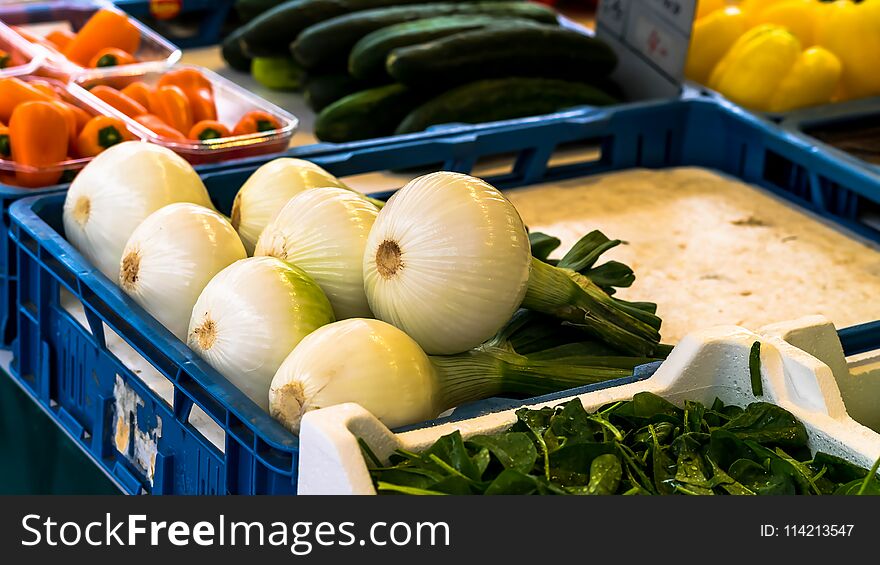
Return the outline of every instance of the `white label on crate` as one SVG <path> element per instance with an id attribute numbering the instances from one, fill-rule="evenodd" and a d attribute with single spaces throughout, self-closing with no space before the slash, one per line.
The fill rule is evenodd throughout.
<path id="1" fill-rule="evenodd" d="M 600 0 L 597 15 L 597 36 L 607 42 L 618 55 L 619 63 L 613 77 L 631 100 L 674 97 L 680 94 L 687 53 L 696 6 L 696 0 Z"/>

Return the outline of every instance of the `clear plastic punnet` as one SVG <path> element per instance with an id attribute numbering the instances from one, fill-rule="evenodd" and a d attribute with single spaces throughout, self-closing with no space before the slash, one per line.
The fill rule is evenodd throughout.
<path id="1" fill-rule="evenodd" d="M 203 141 L 195 140 L 177 140 L 162 136 L 138 122 L 129 119 L 131 127 L 150 141 L 170 148 L 193 164 L 213 163 L 282 152 L 287 149 L 298 125 L 298 119 L 286 111 L 259 97 L 205 68 L 185 65 L 175 65 L 168 68 L 155 66 L 149 69 L 134 69 L 120 68 L 106 71 L 98 70 L 80 75 L 75 82 L 87 90 L 101 84 L 120 90 L 135 82 L 142 82 L 152 88 L 156 86 L 162 76 L 167 72 L 183 69 L 195 69 L 211 82 L 217 111 L 217 119 L 232 131 L 237 122 L 248 112 L 259 111 L 269 113 L 281 124 L 278 129 Z"/>
<path id="2" fill-rule="evenodd" d="M 55 30 L 61 30 L 76 33 L 85 25 L 94 14 L 100 10 L 108 10 L 123 13 L 109 2 L 93 1 L 57 1 L 4 4 L 0 2 L 0 20 L 30 42 L 46 58 L 40 72 L 46 75 L 61 79 L 71 78 L 89 69 L 71 61 L 49 41 L 45 39 L 46 35 Z M 134 18 L 127 16 L 141 36 L 139 46 L 134 55 L 138 63 L 121 66 L 117 68 L 137 68 L 158 63 L 172 65 L 181 58 L 181 50 L 158 34 Z"/>
<path id="3" fill-rule="evenodd" d="M 0 78 L 25 75 L 34 73 L 39 67 L 43 60 L 44 55 L 42 51 L 35 48 L 28 42 L 0 21 Z"/>
<path id="4" fill-rule="evenodd" d="M 41 167 L 26 166 L 9 159 L 0 158 L 0 185 L 7 185 L 15 187 L 40 188 L 69 183 L 73 178 L 92 158 L 79 158 L 74 155 L 67 159 L 51 166 Z M 44 82 L 54 89 L 62 100 L 83 109 L 90 115 L 110 115 L 115 117 L 114 110 L 81 88 L 73 84 L 67 85 L 57 80 L 41 77 L 16 77 L 26 82 Z M 45 186 L 34 186 L 19 182 L 21 178 L 34 176 L 53 178 L 58 180 Z M 132 127 L 126 122 L 130 134 L 137 139 L 145 139 L 144 134 Z"/>

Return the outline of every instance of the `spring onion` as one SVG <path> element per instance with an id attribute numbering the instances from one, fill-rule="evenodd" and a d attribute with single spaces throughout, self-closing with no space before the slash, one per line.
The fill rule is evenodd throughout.
<path id="1" fill-rule="evenodd" d="M 256 246 L 255 256 L 273 256 L 298 266 L 316 281 L 331 302 L 337 319 L 357 317 L 372 317 L 364 290 L 362 262 L 367 238 L 379 210 L 365 199 L 349 190 L 333 187 L 324 187 L 302 192 L 291 199 L 262 233 Z"/>
<path id="2" fill-rule="evenodd" d="M 253 254 L 257 240 L 265 227 L 272 221 L 284 205 L 294 196 L 305 190 L 318 187 L 334 187 L 347 188 L 341 181 L 317 165 L 305 160 L 289 158 L 279 158 L 262 165 L 249 177 L 239 191 L 234 200 L 231 217 L 232 224 L 239 233 L 248 253 Z"/>
<path id="3" fill-rule="evenodd" d="M 482 180 L 459 173 L 437 172 L 414 179 L 392 196 L 379 215 L 369 236 L 364 258 L 365 291 L 374 315 L 404 330 L 430 354 L 451 354 L 471 349 L 493 336 L 520 306 L 558 317 L 628 354 L 652 355 L 660 340 L 658 329 L 627 311 L 628 307 L 612 298 L 588 278 L 571 269 L 558 268 L 531 257 L 528 233 L 515 208 L 498 190 Z"/>
<path id="4" fill-rule="evenodd" d="M 176 203 L 164 207 L 150 215 L 134 230 L 125 247 L 119 270 L 119 283 L 121 288 L 180 339 L 185 340 L 193 307 L 205 286 L 218 272 L 238 260 L 246 258 L 246 252 L 236 232 L 224 217 L 215 211 L 191 203 Z"/>
<path id="5" fill-rule="evenodd" d="M 189 202 L 209 208 L 213 207 L 204 185 L 190 164 L 170 150 L 157 145 L 133 141 L 117 144 L 98 155 L 79 173 L 70 186 L 63 208 L 63 222 L 67 239 L 96 267 L 115 282 L 118 276 L 120 263 L 125 245 L 135 228 L 148 216 L 164 206 L 177 202 Z"/>
<path id="6" fill-rule="evenodd" d="M 327 298 L 315 282 L 299 268 L 273 257 L 254 257 L 240 260 L 222 270 L 207 284 L 195 304 L 189 326 L 187 342 L 191 348 L 262 408 L 267 411 L 269 384 L 281 363 L 294 347 L 309 333 L 334 320 L 332 308 Z"/>
<path id="7" fill-rule="evenodd" d="M 534 396 L 630 375 L 633 369 L 625 368 L 561 365 L 557 363 L 532 361 L 510 352 L 494 348 L 478 349 L 451 356 L 428 356 L 410 336 L 393 326 L 378 320 L 353 318 L 324 326 L 303 339 L 283 362 L 272 380 L 269 393 L 271 415 L 294 433 L 298 433 L 301 418 L 308 411 L 347 402 L 357 402 L 391 428 L 434 418 L 447 409 L 471 401 L 506 394 Z"/>

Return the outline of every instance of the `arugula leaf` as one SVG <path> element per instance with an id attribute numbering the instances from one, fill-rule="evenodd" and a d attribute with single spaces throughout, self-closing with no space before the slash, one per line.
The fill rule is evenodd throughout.
<path id="1" fill-rule="evenodd" d="M 748 489 L 760 495 L 791 495 L 796 494 L 795 486 L 790 477 L 784 474 L 769 472 L 761 465 L 753 461 L 745 459 L 741 459 L 734 462 L 728 471 L 729 475 Z"/>
<path id="2" fill-rule="evenodd" d="M 776 445 L 797 447 L 806 445 L 807 439 L 806 431 L 802 423 L 789 412 L 778 406 L 763 402 L 757 402 L 748 405 L 743 413 L 721 427 L 734 434 L 741 439 L 757 441 Z"/>
<path id="3" fill-rule="evenodd" d="M 619 459 L 613 454 L 604 454 L 595 458 L 590 464 L 589 481 L 587 488 L 587 493 L 593 495 L 608 495 L 615 494 L 619 487 L 622 478 L 623 470 Z"/>
<path id="4" fill-rule="evenodd" d="M 442 437 L 423 453 L 421 457 L 428 467 L 433 467 L 438 469 L 442 472 L 460 475 L 463 478 L 473 481 L 479 481 L 481 473 L 477 465 L 471 457 L 462 439 L 461 432 L 457 431 Z"/>
<path id="5" fill-rule="evenodd" d="M 523 473 L 528 473 L 533 469 L 538 457 L 537 450 L 534 443 L 527 434 L 520 432 L 512 432 L 504 434 L 476 436 L 469 439 L 466 444 L 485 449 L 490 454 L 506 469 L 511 469 Z"/>

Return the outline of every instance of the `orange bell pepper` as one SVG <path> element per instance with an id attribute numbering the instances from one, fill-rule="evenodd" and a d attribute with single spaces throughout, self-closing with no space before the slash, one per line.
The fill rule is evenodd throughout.
<path id="1" fill-rule="evenodd" d="M 206 141 L 212 139 L 218 139 L 230 136 L 230 130 L 223 124 L 214 120 L 202 120 L 195 124 L 189 132 L 188 138 L 193 140 Z"/>
<path id="2" fill-rule="evenodd" d="M 149 111 L 144 106 L 114 88 L 103 85 L 99 85 L 88 90 L 98 98 L 129 117 L 133 117 L 147 113 Z"/>
<path id="3" fill-rule="evenodd" d="M 0 158 L 9 159 L 11 156 L 9 128 L 1 124 L 0 125 Z"/>
<path id="4" fill-rule="evenodd" d="M 12 115 L 14 109 L 21 103 L 32 101 L 43 101 L 48 102 L 53 100 L 53 97 L 21 80 L 13 77 L 0 79 L 0 121 L 8 123 Z"/>
<path id="5" fill-rule="evenodd" d="M 131 54 L 136 53 L 140 45 L 141 38 L 140 33 L 127 16 L 114 10 L 101 9 L 93 15 L 66 46 L 62 52 L 67 58 L 81 66 L 87 66 L 93 57 L 101 50 L 108 47 L 115 47 Z"/>
<path id="6" fill-rule="evenodd" d="M 91 68 L 97 68 L 110 67 L 137 63 L 137 59 L 132 55 L 125 51 L 114 47 L 109 47 L 99 51 L 90 61 L 88 66 Z"/>
<path id="7" fill-rule="evenodd" d="M 247 113 L 241 118 L 232 131 L 233 136 L 244 135 L 281 129 L 281 122 L 271 114 L 261 111 L 252 111 Z"/>
<path id="8" fill-rule="evenodd" d="M 100 115 L 92 118 L 86 125 L 78 136 L 76 145 L 78 157 L 92 157 L 97 155 L 107 148 L 132 138 L 121 119 Z"/>
<path id="9" fill-rule="evenodd" d="M 170 126 L 157 116 L 152 114 L 144 114 L 133 119 L 160 137 L 170 140 L 177 141 L 186 141 L 186 137 L 179 131 Z"/>
<path id="10" fill-rule="evenodd" d="M 72 148 L 76 147 L 77 133 L 78 132 L 77 125 L 77 119 L 76 115 L 69 104 L 67 104 L 59 100 L 56 100 L 51 103 L 56 106 L 62 113 L 67 123 L 68 139 L 68 146 Z"/>
<path id="11" fill-rule="evenodd" d="M 123 94 L 134 100 L 150 111 L 151 107 L 150 101 L 152 93 L 150 87 L 144 82 L 139 81 L 130 84 L 121 90 Z"/>
<path id="12" fill-rule="evenodd" d="M 76 128 L 77 133 L 81 131 L 86 124 L 93 116 L 80 107 L 68 102 L 63 101 L 59 101 L 59 103 L 67 107 L 73 114 L 75 118 Z"/>
<path id="13" fill-rule="evenodd" d="M 33 167 L 47 167 L 64 161 L 68 153 L 68 123 L 62 111 L 54 103 L 41 101 L 21 103 L 15 108 L 9 126 L 12 158 L 16 163 Z M 60 180 L 62 170 L 42 172 L 16 172 L 17 183 L 27 187 L 40 187 L 55 184 Z"/>
<path id="14" fill-rule="evenodd" d="M 176 86 L 180 88 L 189 100 L 194 122 L 217 119 L 217 112 L 213 92 L 213 86 L 210 80 L 195 68 L 183 68 L 167 72 L 159 79 L 158 86 Z"/>
<path id="15" fill-rule="evenodd" d="M 58 93 L 51 83 L 40 79 L 37 79 L 28 81 L 28 84 L 32 87 L 40 91 L 54 99 L 58 99 L 60 98 Z"/>
<path id="16" fill-rule="evenodd" d="M 0 49 L 0 69 L 4 69 L 11 65 L 12 58 L 10 54 L 4 50 Z"/>
<path id="17" fill-rule="evenodd" d="M 60 29 L 49 32 L 45 37 L 45 39 L 54 45 L 59 50 L 65 49 L 66 47 L 75 36 L 72 32 L 65 30 Z"/>
<path id="18" fill-rule="evenodd" d="M 192 128 L 193 122 L 193 114 L 187 97 L 180 87 L 168 85 L 157 88 L 151 103 L 151 110 L 167 124 L 180 132 L 187 132 Z"/>

